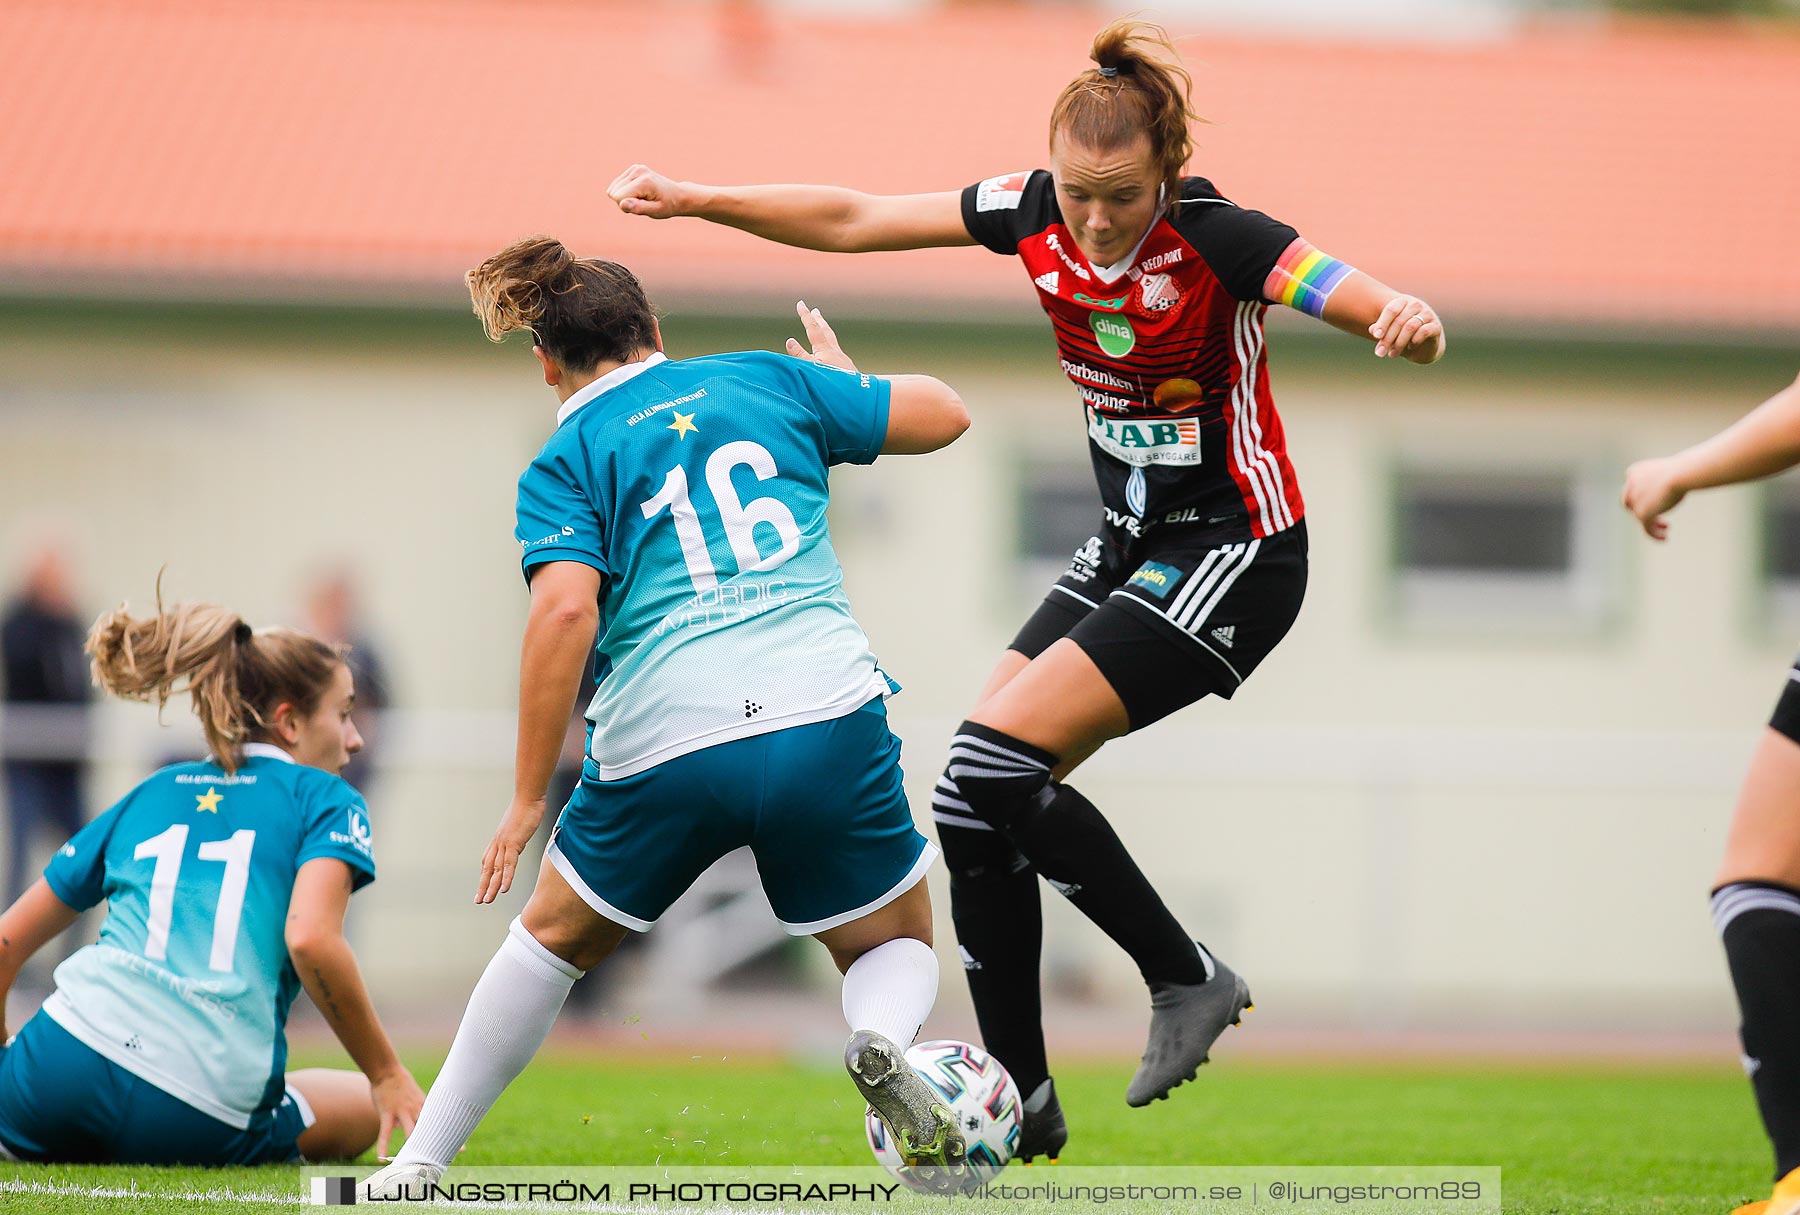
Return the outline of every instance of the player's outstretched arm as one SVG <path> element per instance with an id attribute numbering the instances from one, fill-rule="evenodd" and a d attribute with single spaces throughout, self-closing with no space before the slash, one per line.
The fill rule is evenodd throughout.
<path id="1" fill-rule="evenodd" d="M 971 423 L 968 411 L 958 393 L 943 381 L 924 375 L 897 375 L 888 377 L 891 388 L 887 433 L 881 450 L 883 454 L 926 454 L 947 446 L 965 433 Z"/>
<path id="2" fill-rule="evenodd" d="M 24 965 L 37 951 L 75 922 L 80 913 L 63 902 L 42 878 L 30 886 L 20 898 L 0 916 L 0 1044 L 8 1039 L 5 1015 L 6 998 Z"/>
<path id="3" fill-rule="evenodd" d="M 370 1093 L 380 1120 L 375 1147 L 379 1158 L 386 1159 L 391 1135 L 396 1123 L 410 1136 L 425 1096 L 397 1055 L 373 1007 L 352 949 L 343 933 L 344 916 L 353 888 L 351 868 L 341 860 L 321 856 L 303 863 L 295 877 L 284 934 L 289 956 L 306 991 L 354 1062 L 370 1082 Z"/>
<path id="4" fill-rule="evenodd" d="M 534 836 L 544 816 L 548 789 L 556 768 L 588 655 L 595 643 L 602 576 L 596 568 L 577 561 L 554 561 L 536 567 L 531 575 L 529 613 L 522 647 L 514 796 L 483 857 L 475 902 L 488 904 L 511 887 L 520 854 Z"/>
<path id="5" fill-rule="evenodd" d="M 1352 271 L 1334 288 L 1324 304 L 1321 319 L 1347 333 L 1373 341 L 1377 357 L 1404 358 L 1416 364 L 1430 364 L 1442 357 L 1448 347 L 1443 323 L 1429 304 L 1418 297 L 1398 292 L 1361 271 Z"/>
<path id="6" fill-rule="evenodd" d="M 806 185 L 768 185 L 721 187 L 673 180 L 643 165 L 634 163 L 614 180 L 607 192 L 625 214 L 660 219 L 687 216 L 735 227 L 769 240 L 798 247 L 833 252 L 887 251 L 975 244 L 962 221 L 959 191 L 906 195 L 874 195 L 838 187 Z"/>
<path id="7" fill-rule="evenodd" d="M 1674 455 L 1640 460 L 1627 469 L 1621 503 L 1637 518 L 1647 535 L 1658 540 L 1666 539 L 1668 526 L 1662 516 L 1679 504 L 1686 494 L 1695 490 L 1750 481 L 1778 473 L 1800 463 L 1800 378 L 1721 432 Z"/>
<path id="8" fill-rule="evenodd" d="M 944 382 L 924 375 L 884 376 L 890 386 L 887 429 L 881 450 L 882 454 L 924 454 L 941 449 L 960 437 L 970 426 L 969 414 L 959 395 Z M 818 309 L 808 307 L 803 299 L 795 305 L 811 351 L 797 339 L 787 339 L 787 354 L 850 372 L 858 371 L 856 364 L 843 350 L 834 331 Z"/>

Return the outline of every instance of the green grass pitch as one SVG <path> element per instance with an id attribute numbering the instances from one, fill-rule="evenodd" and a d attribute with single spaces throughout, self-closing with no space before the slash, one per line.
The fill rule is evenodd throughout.
<path id="1" fill-rule="evenodd" d="M 1734 1069 L 1611 1065 L 1602 1068 L 1317 1064 L 1224 1061 L 1162 1103 L 1132 1111 L 1122 1102 L 1129 1064 L 1073 1066 L 1057 1074 L 1074 1137 L 1060 1165 L 1496 1165 L 1503 1168 L 1504 1209 L 1534 1215 L 1647 1212 L 1663 1215 L 1723 1215 L 1740 1202 L 1767 1195 L 1767 1153 L 1747 1086 Z M 494 1109 L 461 1159 L 466 1165 L 653 1164 L 865 1164 L 858 1104 L 848 1081 L 828 1067 L 739 1060 L 621 1061 L 560 1050 L 542 1055 Z M 228 1170 L 0 1165 L 0 1212 L 293 1211 L 303 1192 L 297 1168 Z M 1039 1165 L 1030 1178 L 1057 1172 Z"/>

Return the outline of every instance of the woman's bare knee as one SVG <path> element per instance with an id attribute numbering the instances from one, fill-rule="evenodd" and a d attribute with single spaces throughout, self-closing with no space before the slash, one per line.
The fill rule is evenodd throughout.
<path id="1" fill-rule="evenodd" d="M 1800 887 L 1800 745 L 1772 728 L 1765 731 L 1754 754 L 1734 811 L 1725 851 L 1714 885 L 1747 880 L 1767 880 Z"/>
<path id="2" fill-rule="evenodd" d="M 866 952 L 895 939 L 908 938 L 920 940 L 929 947 L 933 942 L 931 901 L 927 884 L 922 877 L 916 884 L 896 899 L 866 916 L 814 935 L 831 954 L 841 974 Z"/>
<path id="3" fill-rule="evenodd" d="M 532 937 L 558 958 L 583 971 L 598 965 L 615 950 L 629 929 L 598 914 L 576 893 L 553 867 L 547 864 L 542 867 L 537 884 L 521 916 L 521 922 Z"/>
<path id="4" fill-rule="evenodd" d="M 300 1134 L 297 1146 L 304 1157 L 311 1161 L 351 1160 L 359 1156 L 374 1144 L 379 1130 L 379 1119 L 367 1077 L 359 1072 L 337 1069 L 304 1069 L 287 1074 L 287 1083 L 299 1092 L 311 1109 L 315 1121 Z"/>

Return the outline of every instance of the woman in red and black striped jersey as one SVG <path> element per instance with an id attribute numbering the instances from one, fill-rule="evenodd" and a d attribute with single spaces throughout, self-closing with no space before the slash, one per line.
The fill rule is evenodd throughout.
<path id="1" fill-rule="evenodd" d="M 1741 1207 L 1734 1215 L 1800 1215 L 1800 662 L 1797 658 L 1759 743 L 1739 796 L 1711 898 L 1714 923 L 1721 936 L 1740 1007 L 1743 1057 L 1774 1152 L 1776 1182 L 1771 1198 Z M 1692 491 L 1764 478 L 1800 464 L 1800 381 L 1795 382 L 1722 432 L 1672 456 L 1641 460 L 1627 470 L 1622 500 L 1652 539 L 1665 540 L 1669 529 L 1663 517 Z"/>
<path id="2" fill-rule="evenodd" d="M 636 164 L 609 187 L 623 212 L 655 218 L 696 216 L 799 247 L 850 252 L 980 244 L 1020 259 L 1054 330 L 1064 370 L 1080 395 L 1105 518 L 998 663 L 974 711 L 958 732 L 933 805 L 951 881 L 953 916 L 985 1042 L 1027 1094 L 1022 1156 L 1057 1155 L 1068 1134 L 1050 1080 L 1041 1027 L 1039 875 L 1055 886 L 1133 957 L 1150 988 L 1153 1013 L 1148 1047 L 1126 1099 L 1142 1106 L 1194 1075 L 1215 1040 L 1250 1002 L 1246 983 L 1189 936 L 1162 903 L 1105 818 L 1063 778 L 1107 740 L 1141 728 L 1212 693 L 1229 698 L 1294 623 L 1308 571 L 1304 505 L 1267 379 L 1262 314 L 1281 302 L 1374 343 L 1376 355 L 1430 364 L 1444 353 L 1444 330 L 1432 308 L 1315 249 L 1290 226 L 1227 201 L 1208 180 L 1182 175 L 1191 152 L 1189 82 L 1162 30 L 1122 20 L 1097 35 L 1091 68 L 1065 88 L 1050 118 L 1050 168 L 993 177 L 960 191 L 887 197 L 822 186 L 713 187 L 674 181 Z"/>

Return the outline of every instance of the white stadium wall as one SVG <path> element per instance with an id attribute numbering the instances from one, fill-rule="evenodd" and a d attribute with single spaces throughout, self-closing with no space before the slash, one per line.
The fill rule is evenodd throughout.
<path id="1" fill-rule="evenodd" d="M 1529 355 L 1458 370 L 1351 366 L 1369 354 L 1343 342 L 1286 362 L 1277 336 L 1273 374 L 1309 507 L 1313 565 L 1307 605 L 1290 637 L 1232 703 L 1208 702 L 1104 751 L 1075 780 L 1114 820 L 1183 921 L 1252 978 L 1264 1025 L 1302 1030 L 1725 1030 L 1733 1013 L 1704 903 L 1738 776 L 1791 659 L 1792 640 L 1763 609 L 1755 491 L 1724 493 L 1684 505 L 1668 546 L 1652 549 L 1617 515 L 1576 505 L 1581 601 L 1560 618 L 1525 589 L 1488 588 L 1465 609 L 1398 576 L 1391 555 L 1396 469 L 1502 475 L 1565 470 L 1581 495 L 1610 495 L 1626 458 L 1692 441 L 1777 387 L 1696 359 L 1689 375 L 1632 374 L 1537 377 Z M 124 322 L 101 335 L 48 330 L 0 349 L 0 556 L 10 571 L 42 534 L 67 535 L 90 612 L 125 597 L 143 606 L 164 563 L 169 594 L 238 605 L 253 622 L 290 621 L 307 574 L 342 558 L 357 569 L 401 699 L 381 738 L 383 764 L 372 798 L 381 880 L 355 902 L 353 934 L 384 1009 L 458 1008 L 529 881 L 495 909 L 471 904 L 477 860 L 510 791 L 511 709 L 525 599 L 510 535 L 513 481 L 552 423 L 554 404 L 523 349 L 447 344 L 292 342 L 134 337 Z M 834 523 L 852 603 L 904 693 L 890 704 L 921 825 L 945 741 L 1041 587 L 1020 575 L 1016 544 L 1024 476 L 1084 475 L 1078 408 L 1033 334 L 984 362 L 909 352 L 905 368 L 938 372 L 961 388 L 977 421 L 953 450 L 838 473 Z M 1046 889 L 1047 974 L 1055 1002 L 1138 1032 L 1141 998 L 1131 965 Z M 95 810 L 160 757 L 195 745 L 185 712 L 161 735 L 148 708 L 103 709 Z M 941 868 L 934 876 L 945 1010 L 966 1019 Z M 688 982 L 700 969 L 673 944 L 634 971 L 642 984 Z"/>

